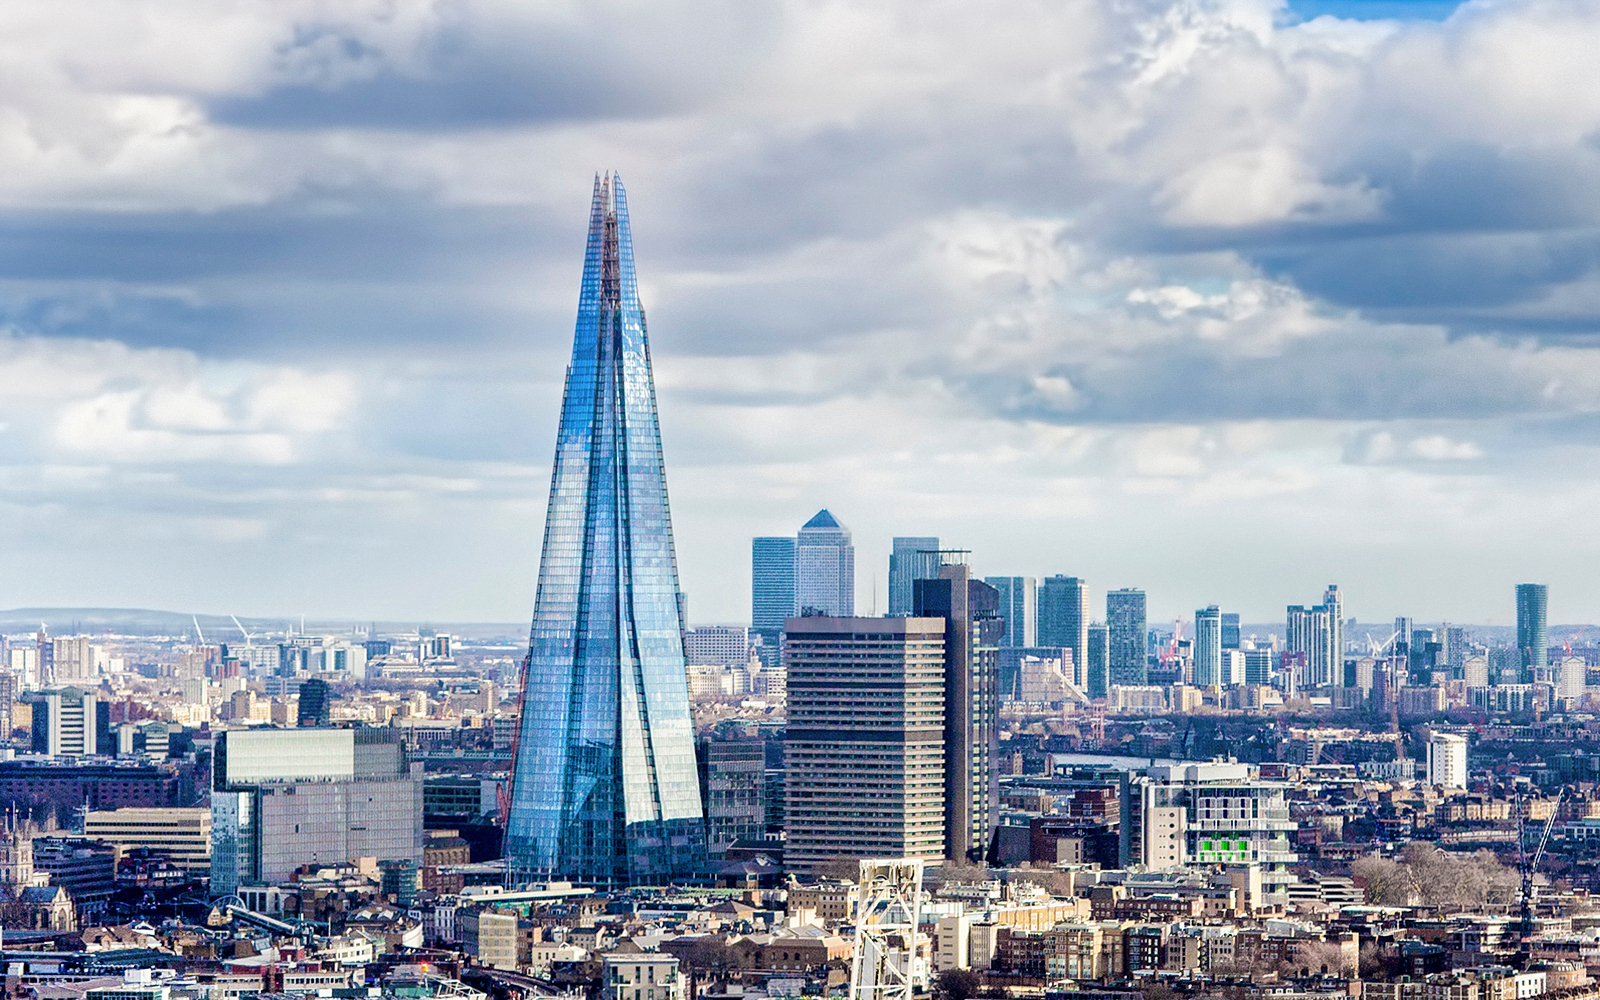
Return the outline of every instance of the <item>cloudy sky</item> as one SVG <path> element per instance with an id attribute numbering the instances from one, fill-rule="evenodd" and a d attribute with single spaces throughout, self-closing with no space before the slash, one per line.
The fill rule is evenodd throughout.
<path id="1" fill-rule="evenodd" d="M 92 5 L 10 0 L 0 14 L 0 605 L 141 606 L 226 613 L 513 621 L 530 615 L 554 429 L 594 170 L 617 169 L 627 182 L 655 359 L 682 574 L 695 621 L 747 620 L 749 536 L 789 532 L 824 505 L 856 532 L 862 610 L 882 598 L 889 536 L 928 533 L 970 550 L 979 573 L 1081 574 L 1094 589 L 1145 586 L 1156 619 L 1215 602 L 1265 621 L 1338 581 L 1354 615 L 1506 623 L 1517 581 L 1551 583 L 1551 621 L 1600 621 L 1600 228 L 1599 8 L 1589 0 L 1303 0 L 1064 0 L 988 3 L 713 0 L 693 3 L 436 0 L 136 0 Z"/>

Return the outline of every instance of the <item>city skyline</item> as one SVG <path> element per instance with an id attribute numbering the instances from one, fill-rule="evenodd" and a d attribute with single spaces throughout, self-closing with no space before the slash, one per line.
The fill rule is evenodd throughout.
<path id="1" fill-rule="evenodd" d="M 0 606 L 169 607 L 227 613 L 511 622 L 529 606 L 551 442 L 526 430 L 557 419 L 585 186 L 595 165 L 618 165 L 649 206 L 647 298 L 663 345 L 656 356 L 683 582 L 701 621 L 742 619 L 748 538 L 784 532 L 822 506 L 850 526 L 862 562 L 857 607 L 887 606 L 883 562 L 893 536 L 933 535 L 974 552 L 975 571 L 1145 587 L 1153 619 L 1223 603 L 1257 619 L 1338 579 L 1361 614 L 1511 623 L 1504 587 L 1528 579 L 1550 584 L 1552 620 L 1600 620 L 1599 538 L 1578 514 L 1600 497 L 1600 451 L 1588 426 L 1600 392 L 1592 252 L 1599 109 L 1586 99 L 1594 9 L 1571 3 L 1428 4 L 1424 20 L 1391 3 L 1243 0 L 1189 7 L 1086 5 L 928 17 L 894 4 L 857 17 L 837 8 L 711 3 L 697 11 L 424 4 L 404 18 L 283 3 L 242 13 L 131 1 L 93 20 L 22 0 L 0 15 L 26 59 L 1 98 L 17 141 L 1 144 L 0 345 L 0 543 L 23 571 L 0 578 Z"/>

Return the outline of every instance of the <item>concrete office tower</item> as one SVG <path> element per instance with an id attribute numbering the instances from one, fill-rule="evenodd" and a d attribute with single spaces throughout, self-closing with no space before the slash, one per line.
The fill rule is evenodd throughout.
<path id="1" fill-rule="evenodd" d="M 1058 575 L 1044 578 L 1039 587 L 1037 640 L 1040 646 L 1070 648 L 1073 654 L 1074 669 L 1073 682 L 1081 688 L 1084 684 L 1080 665 L 1085 662 L 1089 616 L 1087 606 L 1087 584 L 1083 579 Z"/>
<path id="2" fill-rule="evenodd" d="M 1148 677 L 1148 661 L 1146 627 L 1146 599 L 1143 590 L 1125 588 L 1107 593 L 1108 663 L 1109 685 L 1114 686 L 1146 686 Z"/>
<path id="3" fill-rule="evenodd" d="M 241 886 L 275 884 L 288 880 L 301 865 L 360 859 L 421 861 L 423 841 L 423 765 L 406 762 L 401 730 L 389 728 L 353 729 L 232 730 L 222 733 L 214 762 L 211 801 L 212 854 L 210 892 L 213 897 L 235 894 Z"/>
<path id="4" fill-rule="evenodd" d="M 1088 631 L 1086 661 L 1084 666 L 1086 693 L 1090 699 L 1102 699 L 1107 696 L 1109 683 L 1109 634 L 1108 625 L 1096 622 L 1090 624 Z"/>
<path id="5" fill-rule="evenodd" d="M 937 578 L 942 563 L 938 537 L 895 537 L 892 541 L 888 579 L 888 615 L 893 616 L 905 616 L 912 613 L 913 585 L 914 580 Z"/>
<path id="6" fill-rule="evenodd" d="M 750 630 L 740 626 L 701 626 L 687 630 L 685 638 L 685 649 L 688 662 L 692 665 L 713 665 L 727 667 L 744 667 L 750 662 Z"/>
<path id="7" fill-rule="evenodd" d="M 1447 733 L 1433 733 L 1430 737 L 1427 752 L 1427 779 L 1430 784 L 1447 788 L 1467 788 L 1467 755 L 1468 743 L 1465 736 Z"/>
<path id="8" fill-rule="evenodd" d="M 854 573 L 854 552 L 850 533 L 828 510 L 822 509 L 803 525 L 796 541 L 796 599 L 801 615 L 812 613 L 835 617 L 851 617 L 854 613 L 855 578 Z"/>
<path id="9" fill-rule="evenodd" d="M 999 593 L 1001 613 L 1007 623 L 1001 645 L 1011 647 L 1033 647 L 1037 645 L 1037 582 L 1035 578 L 1016 576 L 991 576 L 982 578 L 984 582 L 995 589 Z"/>
<path id="10" fill-rule="evenodd" d="M 1330 583 L 1323 596 L 1322 605 L 1328 614 L 1330 634 L 1328 638 L 1329 652 L 1329 683 L 1335 686 L 1345 686 L 1344 659 L 1344 626 L 1342 596 L 1337 586 Z"/>
<path id="11" fill-rule="evenodd" d="M 933 861 L 945 856 L 945 622 L 941 618 L 791 618 L 784 637 L 789 689 L 785 758 L 785 865 L 792 873 L 815 874 L 836 857 L 913 857 Z"/>
<path id="12" fill-rule="evenodd" d="M 777 666 L 777 655 L 786 620 L 799 613 L 796 595 L 795 539 L 791 537 L 757 537 L 752 540 L 752 629 L 762 640 L 761 654 L 765 666 Z"/>
<path id="13" fill-rule="evenodd" d="M 1534 669 L 1548 665 L 1547 586 L 1542 584 L 1518 584 L 1516 589 L 1517 633 L 1517 645 L 1520 651 L 1525 683 L 1531 681 L 1531 674 Z"/>
<path id="14" fill-rule="evenodd" d="M 71 687 L 34 692 L 24 700 L 32 702 L 32 752 L 53 757 L 62 756 L 85 756 L 97 753 L 99 712 L 95 693 Z"/>
<path id="15" fill-rule="evenodd" d="M 1287 607 L 1287 652 L 1303 655 L 1305 665 L 1303 675 L 1294 679 L 1298 688 L 1314 688 L 1327 686 L 1333 683 L 1334 661 L 1339 658 L 1334 653 L 1334 636 L 1329 610 L 1323 605 L 1308 607 L 1296 605 Z"/>
<path id="16" fill-rule="evenodd" d="M 1223 683 L 1221 673 L 1222 645 L 1221 640 L 1222 616 L 1218 607 L 1213 605 L 1195 612 L 1195 635 L 1193 647 L 1193 683 L 1198 687 L 1216 686 Z"/>
<path id="17" fill-rule="evenodd" d="M 969 566 L 959 564 L 942 567 L 938 580 L 920 580 L 915 583 L 914 612 L 918 618 L 940 618 L 944 620 L 945 790 L 946 857 L 955 860 L 982 860 L 986 855 L 998 821 L 998 642 L 1004 629 L 997 590 L 983 582 L 971 579 Z"/>
<path id="18" fill-rule="evenodd" d="M 504 845 L 511 878 L 516 883 L 564 879 L 604 888 L 659 884 L 704 873 L 704 816 L 699 790 L 683 637 L 683 616 L 644 310 L 638 296 L 626 196 L 619 178 L 596 179 L 572 357 L 567 373 L 528 654 L 523 666 L 520 731 Z"/>
<path id="19" fill-rule="evenodd" d="M 759 841 L 765 838 L 766 813 L 765 740 L 758 736 L 719 740 L 703 738 L 697 741 L 702 796 L 707 810 L 707 848 L 709 858 L 716 863 L 722 862 L 729 847 L 739 840 Z"/>
<path id="20" fill-rule="evenodd" d="M 1221 643 L 1223 649 L 1241 649 L 1241 622 L 1239 613 L 1221 613 Z"/>

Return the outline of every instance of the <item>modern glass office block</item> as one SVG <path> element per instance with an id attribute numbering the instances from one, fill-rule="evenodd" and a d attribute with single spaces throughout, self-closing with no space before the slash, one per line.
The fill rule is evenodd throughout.
<path id="1" fill-rule="evenodd" d="M 513 879 L 524 882 L 562 879 L 607 888 L 661 884 L 702 874 L 705 867 L 704 821 L 697 776 L 677 573 L 644 312 L 638 297 L 625 192 L 619 178 L 596 179 L 573 353 L 566 377 L 530 644 L 522 676 L 522 710 L 505 847 Z"/>

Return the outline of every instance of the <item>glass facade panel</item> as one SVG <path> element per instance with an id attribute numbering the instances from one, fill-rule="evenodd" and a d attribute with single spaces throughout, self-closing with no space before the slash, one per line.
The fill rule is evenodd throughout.
<path id="1" fill-rule="evenodd" d="M 661 883 L 704 873 L 705 836 L 695 757 L 677 573 L 644 313 L 638 298 L 626 200 L 619 177 L 596 181 L 575 336 L 558 435 L 534 616 L 522 681 L 522 714 L 506 843 L 513 878 L 523 882 L 559 878 L 605 887 Z"/>

